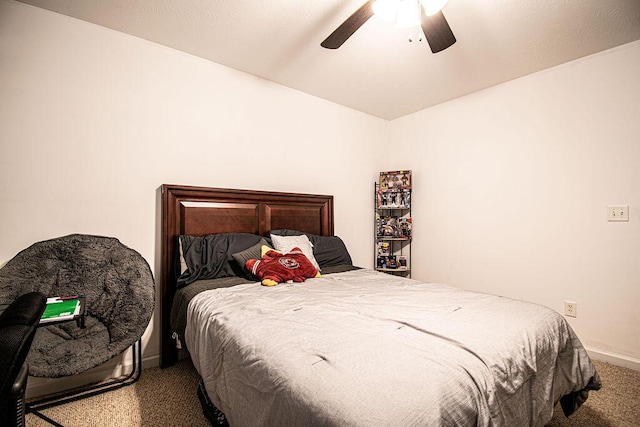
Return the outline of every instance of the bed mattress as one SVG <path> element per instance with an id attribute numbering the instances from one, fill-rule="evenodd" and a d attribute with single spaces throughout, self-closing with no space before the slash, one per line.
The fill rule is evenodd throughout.
<path id="1" fill-rule="evenodd" d="M 202 292 L 189 302 L 185 338 L 195 366 L 202 378 L 211 401 L 222 411 L 233 426 L 270 425 L 318 425 L 333 426 L 410 425 L 503 426 L 526 425 L 542 426 L 552 418 L 554 404 L 563 396 L 584 398 L 585 390 L 600 388 L 598 375 L 581 343 L 564 318 L 549 308 L 507 298 L 466 291 L 444 285 L 426 283 L 364 269 L 327 275 L 298 284 L 283 284 L 270 288 L 253 283 Z M 570 399 L 576 407 L 582 400 Z"/>

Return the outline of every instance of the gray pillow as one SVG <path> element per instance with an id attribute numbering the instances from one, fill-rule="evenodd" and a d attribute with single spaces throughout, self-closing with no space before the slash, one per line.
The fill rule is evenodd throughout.
<path id="1" fill-rule="evenodd" d="M 246 262 L 250 259 L 261 259 L 262 255 L 261 250 L 262 246 L 267 246 L 271 247 L 265 239 L 261 239 L 258 243 L 240 252 L 232 254 L 232 256 L 236 262 L 240 267 L 244 269 Z"/>
<path id="2" fill-rule="evenodd" d="M 348 251 L 344 243 L 339 236 L 335 236 L 311 236 L 310 239 L 314 246 L 314 254 L 321 267 L 337 266 L 342 265 L 352 265 L 352 260 Z"/>
<path id="3" fill-rule="evenodd" d="M 181 275 L 176 282 L 178 288 L 188 285 L 198 280 L 202 280 L 235 276 L 246 277 L 245 268 L 239 268 L 231 255 L 251 247 L 261 240 L 261 236 L 245 233 L 221 233 L 202 237 L 182 235 L 179 237 L 184 259 L 188 268 Z"/>

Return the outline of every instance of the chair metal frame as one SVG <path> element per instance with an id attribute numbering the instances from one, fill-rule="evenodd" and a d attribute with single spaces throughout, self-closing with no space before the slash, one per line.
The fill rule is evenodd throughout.
<path id="1" fill-rule="evenodd" d="M 133 384 L 139 379 L 142 369 L 142 361 L 141 338 L 131 346 L 132 351 L 131 364 L 132 367 L 130 372 L 122 376 L 110 379 L 104 382 L 88 384 L 34 400 L 28 400 L 25 406 L 27 414 L 31 413 L 46 421 L 52 425 L 58 427 L 64 427 L 63 425 L 41 413 L 40 411 L 53 407 L 72 402 L 124 387 Z"/>

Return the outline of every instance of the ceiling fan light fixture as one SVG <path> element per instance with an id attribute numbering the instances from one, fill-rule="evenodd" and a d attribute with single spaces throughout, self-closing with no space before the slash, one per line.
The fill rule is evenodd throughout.
<path id="1" fill-rule="evenodd" d="M 446 4 L 446 0 L 368 0 L 357 9 L 325 39 L 321 42 L 321 46 L 327 49 L 337 49 L 345 43 L 357 30 L 373 16 L 377 14 L 379 18 L 385 18 L 391 21 L 395 20 L 398 27 L 398 19 L 401 25 L 415 26 L 416 34 L 409 34 L 409 41 L 422 40 L 422 33 L 433 53 L 438 53 L 448 48 L 455 43 L 456 39 L 446 19 L 441 11 L 434 12 L 432 11 L 442 7 Z M 425 3 L 433 16 L 427 16 L 424 7 Z M 437 1 L 436 6 L 430 1 Z M 412 14 L 416 18 L 411 18 Z"/>
<path id="2" fill-rule="evenodd" d="M 448 0 L 420 0 L 424 9 L 426 15 L 431 16 L 438 12 L 447 4 Z"/>
<path id="3" fill-rule="evenodd" d="M 402 0 L 398 6 L 397 13 L 396 26 L 400 28 L 407 28 L 417 26 L 419 26 L 421 22 L 420 6 L 420 2 L 415 0 Z"/>
<path id="4" fill-rule="evenodd" d="M 374 12 L 377 17 L 384 21 L 391 22 L 395 22 L 400 0 L 377 0 L 373 3 L 372 8 Z"/>

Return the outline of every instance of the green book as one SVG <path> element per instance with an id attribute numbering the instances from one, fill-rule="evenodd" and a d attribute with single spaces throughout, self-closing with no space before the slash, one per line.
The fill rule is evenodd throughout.
<path id="1" fill-rule="evenodd" d="M 74 316 L 79 314 L 80 308 L 80 300 L 76 298 L 71 299 L 59 298 L 48 298 L 46 306 L 43 314 L 41 317 L 41 323 L 44 323 L 48 321 L 53 321 L 73 319 Z"/>

